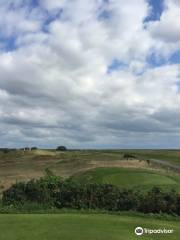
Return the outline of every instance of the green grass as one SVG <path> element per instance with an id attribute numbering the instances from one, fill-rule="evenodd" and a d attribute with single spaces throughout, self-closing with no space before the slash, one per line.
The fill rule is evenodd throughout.
<path id="1" fill-rule="evenodd" d="M 127 168 L 129 169 L 111 168 L 97 168 L 93 170 L 92 170 L 79 174 L 76 175 L 72 177 L 75 181 L 78 181 L 82 183 L 92 182 L 95 183 L 107 183 L 115 185 L 124 188 L 131 188 L 141 190 L 148 190 L 154 186 L 158 186 L 166 190 L 175 189 L 179 191 L 180 191 L 180 175 L 174 176 L 176 175 L 169 174 L 165 172 L 155 171 L 146 170 L 140 169 L 133 169 Z"/>
<path id="2" fill-rule="evenodd" d="M 143 235 L 140 239 L 161 239 L 178 240 L 180 235 L 180 224 L 178 221 L 153 219 L 148 217 L 129 216 L 123 215 L 123 216 L 103 214 L 88 214 L 68 213 L 63 214 L 29 214 L 1 215 L 0 218 L 0 239 L 3 240 L 59 240 L 119 240 L 130 240 L 139 239 L 134 232 L 135 227 L 139 226 L 144 227 L 151 229 L 165 228 L 168 229 L 174 229 L 174 233 L 169 235 Z"/>

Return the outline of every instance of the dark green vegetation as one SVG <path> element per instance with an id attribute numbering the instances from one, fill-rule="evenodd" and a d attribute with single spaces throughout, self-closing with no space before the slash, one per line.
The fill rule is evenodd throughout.
<path id="1" fill-rule="evenodd" d="M 3 192 L 2 202 L 4 206 L 14 206 L 14 208 L 26 208 L 28 204 L 36 204 L 42 206 L 44 205 L 44 208 L 60 208 L 83 209 L 99 209 L 111 211 L 137 211 L 145 213 L 164 213 L 180 215 L 180 194 L 174 191 L 164 192 L 156 186 L 146 193 L 141 193 L 143 192 L 123 188 L 122 189 L 110 184 L 101 184 L 93 183 L 89 184 L 85 183 L 78 183 L 71 180 L 61 181 L 63 180 L 53 174 L 48 169 L 46 172 L 46 176 L 37 180 L 32 180 L 26 183 L 24 182 L 15 184 L 7 190 Z"/>
<path id="2" fill-rule="evenodd" d="M 132 188 L 140 191 L 143 190 L 150 190 L 153 186 L 157 186 L 160 187 L 165 190 L 171 190 L 172 188 L 178 191 L 180 191 L 180 175 L 168 172 L 168 173 L 164 171 L 157 171 L 141 169 L 123 168 L 98 168 L 77 174 L 72 177 L 73 180 L 82 183 L 93 183 L 108 184 L 112 184 L 118 186 L 122 188 Z"/>
<path id="3" fill-rule="evenodd" d="M 67 151 L 67 148 L 64 146 L 59 146 L 55 149 L 58 151 Z"/>
<path id="4" fill-rule="evenodd" d="M 128 216 L 125 215 L 121 216 L 102 214 L 87 214 L 69 213 L 64 214 L 39 214 L 41 215 L 36 214 L 24 215 L 20 214 L 16 215 L 1 215 L 0 218 L 0 230 L 1 228 L 0 237 L 1 240 L 33 240 L 31 239 L 40 240 L 57 240 L 61 239 L 66 240 L 95 240 L 130 240 L 139 239 L 134 233 L 135 227 L 140 226 L 155 229 L 159 228 L 174 229 L 174 233 L 167 235 L 161 234 L 157 236 L 149 235 L 145 235 L 141 236 L 141 239 L 151 240 L 152 239 L 160 239 L 179 240 L 180 233 L 179 222 L 171 220 L 165 221 L 157 219 L 153 219 L 148 217 Z"/>

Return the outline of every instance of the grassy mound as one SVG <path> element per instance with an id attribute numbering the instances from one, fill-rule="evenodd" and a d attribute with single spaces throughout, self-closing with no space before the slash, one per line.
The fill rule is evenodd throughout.
<path id="1" fill-rule="evenodd" d="M 100 183 L 107 183 L 126 188 L 134 188 L 143 190 L 147 190 L 152 188 L 154 186 L 158 186 L 166 190 L 169 189 L 169 190 L 173 188 L 179 191 L 180 191 L 180 176 L 174 176 L 167 174 L 164 172 L 154 171 L 139 169 L 133 169 L 127 168 L 129 169 L 111 168 L 97 168 L 93 170 L 92 170 L 73 176 L 74 181 L 79 181 L 85 183 L 85 182 Z"/>
<path id="2" fill-rule="evenodd" d="M 2 191 L 8 188 L 17 181 L 26 181 L 30 179 L 36 179 L 42 176 L 45 169 L 48 168 L 52 170 L 55 174 L 64 177 L 68 177 L 73 175 L 81 171 L 85 171 L 91 168 L 104 166 L 105 167 L 113 167 L 117 166 L 122 165 L 122 159 L 124 162 L 124 155 L 129 154 L 137 157 L 137 160 L 158 159 L 175 165 L 180 166 L 180 150 L 134 150 L 136 149 L 128 150 L 86 150 L 80 151 L 76 150 L 64 152 L 61 152 L 53 150 L 48 150 L 38 149 L 33 151 L 27 151 L 25 152 L 20 150 L 7 152 L 0 151 L 0 195 Z M 128 160 L 125 167 L 132 167 L 132 164 L 135 164 L 135 167 L 139 167 L 150 168 L 146 161 L 139 162 L 140 165 L 136 166 L 136 163 L 132 162 L 134 161 Z M 162 167 L 158 165 L 159 168 Z"/>
<path id="3" fill-rule="evenodd" d="M 62 214 L 35 214 L 1 215 L 0 218 L 1 236 L 1 240 L 17 240 L 21 239 L 25 240 L 29 240 L 33 239 L 38 240 L 44 239 L 45 240 L 57 240 L 61 239 L 66 240 L 90 240 L 94 239 L 99 240 L 125 240 L 123 239 L 133 240 L 138 238 L 134 232 L 135 227 L 139 226 L 148 228 L 153 229 L 163 228 L 170 229 L 174 229 L 174 233 L 165 236 L 164 234 L 158 234 L 158 236 L 149 235 L 146 234 L 140 237 L 143 239 L 154 239 L 158 237 L 158 239 L 168 239 L 175 240 L 179 239 L 180 234 L 179 223 L 178 221 L 170 221 L 164 220 L 154 219 L 147 217 L 129 216 L 123 215 L 123 216 L 103 214 L 89 214 L 67 213 Z"/>

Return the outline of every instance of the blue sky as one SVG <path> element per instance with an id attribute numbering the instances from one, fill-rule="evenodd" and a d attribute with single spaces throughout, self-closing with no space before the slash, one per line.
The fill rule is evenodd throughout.
<path id="1" fill-rule="evenodd" d="M 180 116 L 180 95 L 179 91 L 180 61 L 180 4 L 178 0 L 97 0 L 71 0 L 13 0 L 2 0 L 0 4 L 0 137 L 0 146 L 19 147 L 36 145 L 42 147 L 54 147 L 61 144 L 74 148 L 161 148 L 179 148 L 180 136 L 180 125 L 178 120 Z"/>
<path id="2" fill-rule="evenodd" d="M 146 16 L 146 21 L 153 21 L 160 20 L 160 18 L 164 8 L 164 0 L 149 0 L 148 2 L 149 4 L 152 8 L 151 14 L 147 17 Z"/>

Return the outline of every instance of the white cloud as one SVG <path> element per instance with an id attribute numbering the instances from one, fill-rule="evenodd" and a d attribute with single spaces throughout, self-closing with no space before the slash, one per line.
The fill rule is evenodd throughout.
<path id="1" fill-rule="evenodd" d="M 152 38 L 155 40 L 154 45 L 155 50 L 157 51 L 157 55 L 160 55 L 167 58 L 174 52 L 178 51 L 180 47 L 180 24 L 179 26 L 180 18 L 180 5 L 178 0 L 165 0 L 164 3 L 164 10 L 162 13 L 160 20 L 155 21 L 151 21 L 147 23 L 147 28 L 150 33 Z"/>
<path id="2" fill-rule="evenodd" d="M 37 144 L 42 140 L 46 146 L 55 145 L 59 142 L 73 146 L 105 146 L 109 145 L 117 146 L 117 142 L 130 146 L 136 137 L 148 145 L 155 139 L 159 139 L 159 145 L 163 144 L 163 137 L 170 131 L 175 134 L 180 133 L 180 127 L 173 119 L 169 119 L 165 114 L 179 112 L 180 98 L 178 85 L 180 70 L 179 65 L 166 65 L 150 69 L 146 59 L 151 53 L 163 55 L 165 51 L 171 54 L 177 47 L 177 43 L 174 41 L 170 47 L 167 43 L 166 35 L 159 35 L 164 25 L 168 25 L 168 21 L 172 21 L 170 12 L 176 2 L 164 12 L 160 21 L 149 22 L 147 28 L 144 27 L 144 20 L 150 8 L 145 0 L 126 1 L 110 0 L 108 4 L 101 0 L 51 1 L 41 1 L 41 6 L 31 10 L 27 7 L 20 6 L 13 12 L 7 8 L 5 2 L 0 5 L 0 11 L 3 12 L 4 19 L 0 19 L 0 27 L 8 23 L 8 27 L 3 33 L 5 37 L 16 33 L 16 43 L 17 49 L 7 52 L 2 50 L 0 57 L 0 130 L 2 137 L 1 143 L 12 145 L 16 144 L 22 145 L 23 141 L 29 144 Z M 121 63 L 118 69 L 108 73 L 108 67 L 115 58 Z M 48 10 L 52 20 L 46 26 L 46 33 L 42 29 L 47 17 L 44 9 Z M 59 8 L 63 8 L 61 16 L 53 18 L 55 13 Z M 3 128 L 7 129 L 6 134 Z"/>
<path id="3" fill-rule="evenodd" d="M 179 24 L 180 20 L 180 9 L 174 1 L 167 1 L 166 3 L 166 7 L 159 21 L 152 22 L 149 24 L 149 28 L 152 34 L 155 38 L 158 38 L 163 41 L 170 43 L 176 43 L 180 41 L 180 28 Z"/>
<path id="4" fill-rule="evenodd" d="M 50 11 L 54 10 L 58 10 L 56 9 L 60 8 L 64 7 L 65 3 L 67 3 L 67 0 L 52 0 L 54 1 L 48 0 L 40 0 L 40 2 L 41 6 L 42 6 L 46 9 Z"/>

